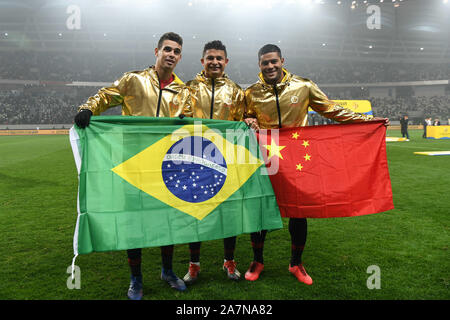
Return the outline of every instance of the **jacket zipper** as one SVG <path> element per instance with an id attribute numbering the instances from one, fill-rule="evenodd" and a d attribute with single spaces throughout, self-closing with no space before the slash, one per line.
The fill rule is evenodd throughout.
<path id="1" fill-rule="evenodd" d="M 282 128 L 281 119 L 281 114 L 278 95 L 277 89 L 275 84 L 274 86 L 273 85 L 276 99 L 276 101 L 278 116 L 279 128 Z"/>
<path id="2" fill-rule="evenodd" d="M 214 78 L 211 78 L 212 84 L 212 95 L 211 99 L 210 114 L 210 119 L 213 119 L 213 115 L 214 103 Z"/>
<path id="3" fill-rule="evenodd" d="M 157 109 L 156 117 L 159 117 L 160 107 L 162 93 L 162 89 L 160 88 L 158 100 Z"/>
<path id="4" fill-rule="evenodd" d="M 158 80 L 159 90 L 158 101 L 157 106 L 156 117 L 159 117 L 160 109 L 160 107 L 162 95 L 161 82 L 158 74 L 156 71 L 156 75 Z"/>

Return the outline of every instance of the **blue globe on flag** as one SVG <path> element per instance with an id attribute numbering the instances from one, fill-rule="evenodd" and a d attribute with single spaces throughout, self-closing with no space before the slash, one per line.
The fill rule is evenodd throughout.
<path id="1" fill-rule="evenodd" d="M 170 192 L 180 199 L 192 203 L 197 203 L 209 200 L 213 197 L 220 191 L 224 184 L 227 176 L 227 166 L 224 157 L 214 143 L 209 140 L 199 136 L 192 136 L 181 139 L 173 144 L 166 154 L 162 163 L 162 174 L 164 183 Z"/>

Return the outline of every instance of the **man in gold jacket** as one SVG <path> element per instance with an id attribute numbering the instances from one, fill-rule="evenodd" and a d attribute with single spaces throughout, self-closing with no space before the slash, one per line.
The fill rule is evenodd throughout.
<path id="1" fill-rule="evenodd" d="M 75 117 L 75 124 L 83 129 L 89 125 L 91 115 L 98 115 L 107 109 L 122 104 L 122 115 L 131 116 L 173 117 L 181 115 L 192 116 L 189 103 L 189 91 L 183 83 L 173 72 L 177 64 L 180 60 L 183 40 L 177 33 L 168 32 L 161 37 L 155 50 L 156 64 L 142 71 L 134 71 L 125 73 L 121 78 L 114 82 L 112 86 L 100 89 L 96 95 L 88 99 L 86 103 L 80 106 L 79 112 Z M 127 295 L 131 300 L 140 300 L 143 295 L 141 264 L 141 248 L 127 250 L 128 260 L 131 272 L 131 280 Z M 172 288 L 181 291 L 186 289 L 184 282 L 175 275 L 172 269 L 173 245 L 161 247 L 162 265 L 161 279 L 167 281 Z"/>
<path id="2" fill-rule="evenodd" d="M 193 117 L 198 118 L 239 121 L 243 121 L 244 105 L 244 92 L 240 86 L 230 79 L 224 72 L 225 68 L 228 63 L 226 48 L 220 41 L 216 40 L 208 43 L 204 46 L 203 56 L 200 61 L 205 69 L 192 80 L 185 84 L 190 88 Z"/>
<path id="3" fill-rule="evenodd" d="M 241 121 L 243 119 L 244 107 L 244 92 L 237 84 L 228 78 L 224 71 L 228 61 L 226 48 L 220 41 L 216 40 L 205 44 L 201 60 L 204 70 L 187 84 L 191 92 L 191 102 L 193 117 L 198 118 Z M 236 267 L 236 263 L 234 260 L 234 254 L 236 242 L 236 236 L 224 239 L 224 261 L 223 270 L 226 271 L 229 279 L 236 280 L 240 279 L 240 274 Z M 197 280 L 200 269 L 200 252 L 201 242 L 189 243 L 190 257 L 190 262 L 188 271 L 183 280 L 188 284 L 192 283 Z"/>
<path id="4" fill-rule="evenodd" d="M 273 129 L 287 127 L 296 127 L 308 125 L 308 106 L 325 117 L 340 122 L 360 122 L 382 119 L 357 113 L 339 106 L 327 98 L 314 82 L 292 74 L 283 68 L 284 60 L 281 54 L 281 50 L 275 45 L 268 44 L 262 47 L 258 54 L 260 71 L 259 81 L 246 89 L 245 93 L 247 109 L 245 121 L 254 129 Z M 313 281 L 304 268 L 301 258 L 307 235 L 307 218 L 289 218 L 289 230 L 291 237 L 291 258 L 289 271 L 301 282 L 311 285 Z M 256 281 L 264 267 L 263 256 L 263 247 L 267 230 L 251 234 L 251 238 L 254 255 L 254 259 L 245 275 L 246 280 Z M 386 126 L 389 122 L 388 119 L 384 119 Z"/>
<path id="5" fill-rule="evenodd" d="M 165 46 L 156 53 L 157 59 L 156 64 L 144 70 L 127 72 L 119 79 L 114 82 L 112 86 L 100 89 L 96 95 L 89 98 L 86 103 L 80 106 L 79 111 L 91 111 L 84 113 L 79 113 L 75 119 L 80 121 L 79 127 L 83 127 L 89 124 L 90 115 L 99 115 L 106 110 L 115 106 L 122 105 L 122 115 L 127 116 L 173 117 L 178 116 L 183 113 L 186 116 L 191 116 L 189 104 L 185 102 L 189 99 L 189 91 L 183 82 L 172 72 L 181 57 L 181 47 L 172 49 L 170 46 Z M 81 120 L 87 118 L 86 122 Z"/>

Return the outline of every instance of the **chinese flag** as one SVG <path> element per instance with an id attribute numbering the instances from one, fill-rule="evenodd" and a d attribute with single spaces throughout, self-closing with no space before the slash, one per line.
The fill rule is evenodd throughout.
<path id="1" fill-rule="evenodd" d="M 266 158 L 266 164 L 281 213 L 282 217 L 309 218 L 324 218 L 357 216 L 383 212 L 394 208 L 392 193 L 387 161 L 385 139 L 386 129 L 383 122 L 373 122 L 290 128 L 284 128 L 277 130 L 260 130 L 258 138 L 261 149 Z"/>

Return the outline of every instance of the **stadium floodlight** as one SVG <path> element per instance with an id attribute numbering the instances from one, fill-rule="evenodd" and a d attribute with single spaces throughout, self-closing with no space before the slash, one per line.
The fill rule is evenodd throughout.
<path id="1" fill-rule="evenodd" d="M 6 31 L 4 34 L 5 37 L 8 37 L 8 33 Z"/>
<path id="2" fill-rule="evenodd" d="M 343 3 L 341 1 L 337 1 L 338 6 L 339 5 Z"/>

